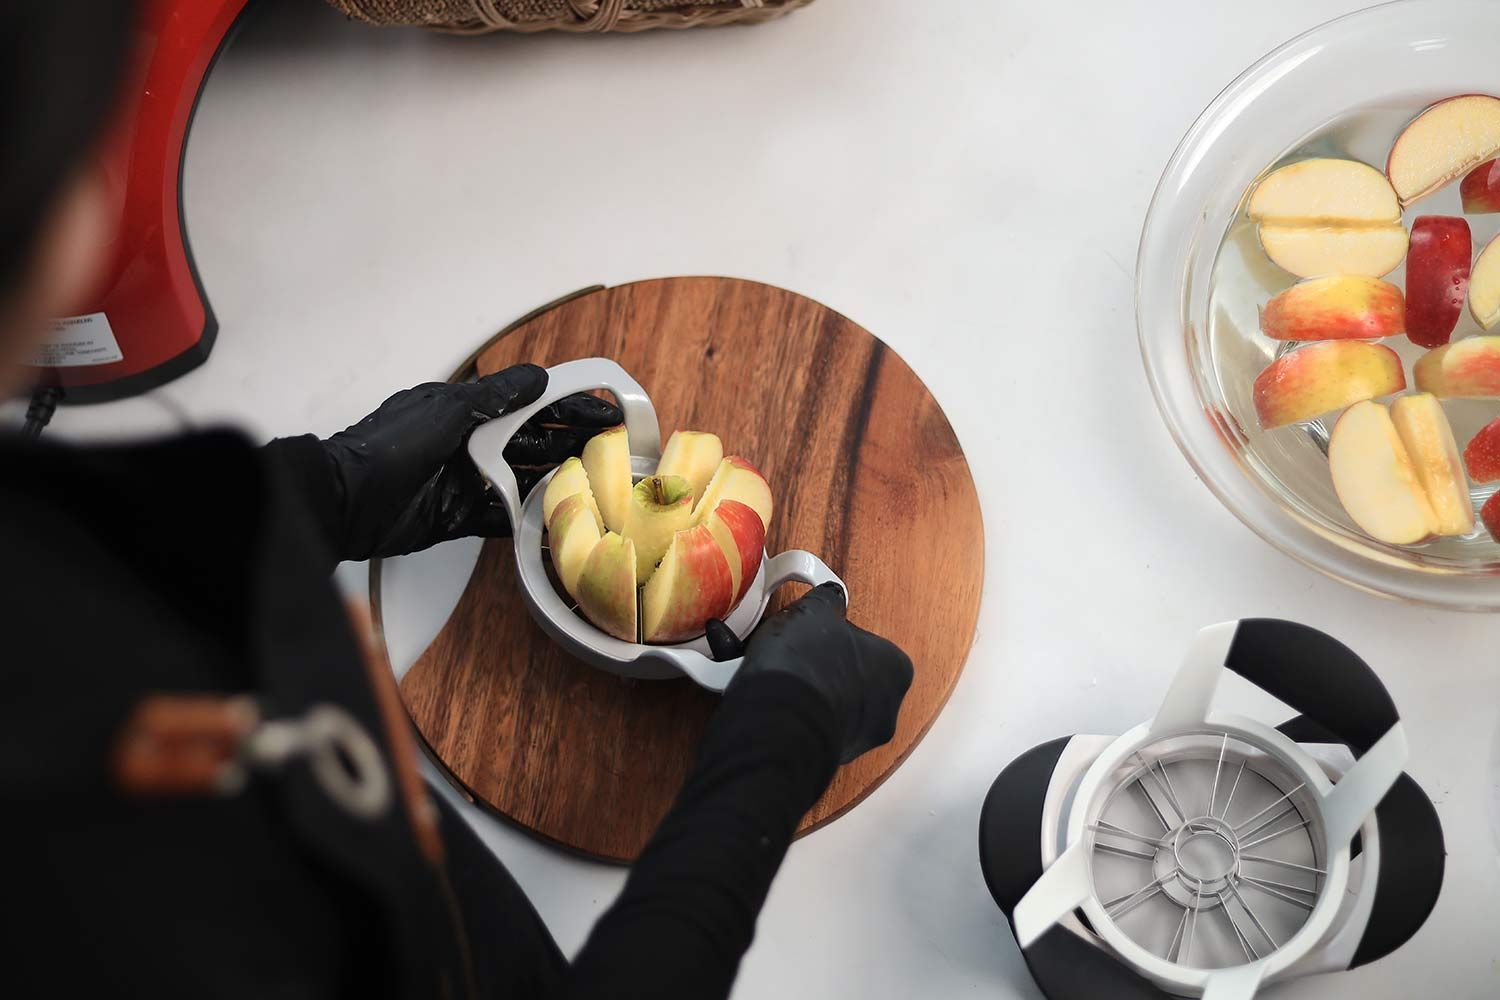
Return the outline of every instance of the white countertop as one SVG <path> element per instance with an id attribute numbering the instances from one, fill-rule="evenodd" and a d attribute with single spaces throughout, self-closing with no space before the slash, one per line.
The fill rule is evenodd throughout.
<path id="1" fill-rule="evenodd" d="M 980 875 L 976 854 L 977 811 L 992 778 L 1020 751 L 1066 732 L 1115 732 L 1150 715 L 1195 628 L 1250 614 L 1300 619 L 1348 642 L 1383 676 L 1408 724 L 1415 776 L 1437 802 L 1450 852 L 1445 887 L 1431 920 L 1406 948 L 1371 967 L 1276 992 L 1283 997 L 1482 997 L 1500 990 L 1500 839 L 1493 825 L 1500 619 L 1407 607 L 1357 593 L 1297 565 L 1251 535 L 1197 481 L 1161 424 L 1141 371 L 1133 319 L 1133 263 L 1140 226 L 1159 171 L 1192 119 L 1239 70 L 1291 34 L 1361 5 L 1349 0 L 1264 0 L 1253 8 L 1195 0 L 1053 3 L 822 0 L 794 17 L 757 29 L 623 37 L 458 38 L 361 28 L 309 0 L 257 8 L 207 85 L 188 150 L 185 205 L 197 261 L 223 331 L 209 364 L 158 392 L 198 424 L 228 420 L 260 436 L 341 429 L 404 385 L 444 376 L 486 336 L 533 307 L 584 285 L 677 274 L 732 274 L 790 287 L 841 310 L 890 343 L 931 387 L 965 445 L 985 515 L 987 575 L 978 639 L 950 705 L 903 767 L 855 811 L 794 846 L 773 890 L 734 996 L 741 998 L 1039 997 Z M 574 950 L 622 883 L 623 871 L 562 855 L 487 817 L 473 821 L 531 895 L 564 949 Z M 148 399 L 59 413 L 55 432 L 84 438 L 173 427 L 170 409 Z M 444 619 L 462 576 L 393 612 L 392 652 L 402 668 Z M 398 574 L 405 581 L 463 563 L 460 544 Z"/>

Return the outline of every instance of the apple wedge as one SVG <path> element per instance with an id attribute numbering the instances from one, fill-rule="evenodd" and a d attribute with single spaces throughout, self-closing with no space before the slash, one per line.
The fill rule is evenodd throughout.
<path id="1" fill-rule="evenodd" d="M 1359 401 L 1398 392 L 1406 387 L 1400 358 L 1387 347 L 1358 341 L 1336 340 L 1311 344 L 1291 352 L 1276 360 L 1258 375 L 1253 386 L 1254 403 L 1261 426 L 1268 429 L 1310 419 Z"/>
<path id="2" fill-rule="evenodd" d="M 723 458 L 723 450 L 721 442 L 717 435 L 705 432 L 677 430 L 672 433 L 664 449 L 656 474 L 662 476 L 680 476 L 689 482 L 694 498 L 701 497 Z"/>
<path id="3" fill-rule="evenodd" d="M 1469 286 L 1472 242 L 1468 223 L 1462 218 L 1443 216 L 1420 216 L 1413 223 L 1407 260 L 1405 322 L 1408 339 L 1420 347 L 1431 348 L 1446 345 L 1462 313 Z"/>
<path id="4" fill-rule="evenodd" d="M 644 585 L 650 578 L 671 544 L 674 535 L 692 524 L 693 497 L 687 480 L 679 476 L 656 475 L 642 480 L 633 490 L 624 533 L 634 543 L 638 564 L 638 583 Z"/>
<path id="5" fill-rule="evenodd" d="M 726 616 L 735 602 L 731 572 L 723 550 L 707 525 L 698 525 L 674 534 L 659 567 L 646 585 L 641 596 L 642 635 L 646 643 L 680 642 L 702 634 L 708 618 Z"/>
<path id="6" fill-rule="evenodd" d="M 769 486 L 758 470 L 742 457 L 730 455 L 722 461 L 694 511 L 694 523 L 703 523 L 722 500 L 737 500 L 755 510 L 768 532 L 773 511 L 773 502 Z"/>
<path id="7" fill-rule="evenodd" d="M 1488 331 L 1500 322 L 1500 236 L 1486 244 L 1474 264 L 1468 287 L 1468 298 L 1470 313 L 1480 326 Z"/>
<path id="8" fill-rule="evenodd" d="M 1298 225 L 1369 225 L 1400 222 L 1401 212 L 1396 193 L 1387 178 L 1375 168 L 1359 161 L 1333 158 L 1314 158 L 1282 166 L 1262 179 L 1256 187 L 1247 206 L 1248 215 L 1257 222 Z"/>
<path id="9" fill-rule="evenodd" d="M 578 576 L 578 591 L 575 596 L 584 615 L 602 630 L 614 637 L 629 642 L 639 642 L 635 550 L 632 541 L 614 532 L 609 532 L 595 545 Z"/>
<path id="10" fill-rule="evenodd" d="M 570 596 L 577 597 L 579 577 L 589 557 L 601 539 L 601 532 L 594 512 L 585 499 L 585 494 L 573 494 L 558 504 L 548 524 L 549 546 L 553 565 L 565 589 Z"/>
<path id="11" fill-rule="evenodd" d="M 1418 359 L 1414 366 L 1414 382 L 1418 390 L 1431 393 L 1441 398 L 1500 398 L 1500 336 L 1476 336 L 1466 338 L 1427 352 Z"/>
<path id="12" fill-rule="evenodd" d="M 1478 432 L 1465 447 L 1464 459 L 1470 478 L 1477 483 L 1489 483 L 1500 479 L 1500 417 L 1489 423 Z"/>
<path id="13" fill-rule="evenodd" d="M 1482 506 L 1480 510 L 1480 518 L 1493 539 L 1500 540 L 1500 493 L 1495 493 Z"/>
<path id="14" fill-rule="evenodd" d="M 1381 277 L 1398 266 L 1406 254 L 1408 242 L 1407 232 L 1400 223 L 1356 226 L 1286 225 L 1279 224 L 1261 224 L 1258 233 L 1262 248 L 1271 262 L 1294 275 L 1305 278 L 1339 274 L 1349 274 Z"/>
<path id="15" fill-rule="evenodd" d="M 1434 513 L 1434 534 L 1445 536 L 1465 535 L 1474 529 L 1474 515 L 1463 463 L 1448 420 L 1437 398 L 1427 392 L 1399 397 L 1391 405 L 1390 416 Z"/>
<path id="16" fill-rule="evenodd" d="M 1500 159 L 1491 159 L 1477 166 L 1466 174 L 1460 184 L 1460 194 L 1463 210 L 1467 214 L 1488 214 L 1500 212 Z"/>
<path id="17" fill-rule="evenodd" d="M 632 488 L 632 474 L 627 431 L 623 425 L 598 433 L 586 443 L 581 456 L 581 465 L 585 471 L 605 527 L 610 532 L 623 533 L 629 511 Z"/>
<path id="18" fill-rule="evenodd" d="M 1365 401 L 1353 404 L 1336 422 L 1330 436 L 1328 451 L 1329 469 L 1338 498 L 1353 522 L 1375 539 L 1391 544 L 1409 544 L 1423 540 L 1435 532 L 1436 516 L 1387 409 L 1378 403 Z"/>
<path id="19" fill-rule="evenodd" d="M 1261 311 L 1260 320 L 1262 332 L 1273 339 L 1289 341 L 1308 341 L 1346 339 L 1378 339 L 1401 334 L 1404 330 L 1405 305 L 1401 289 L 1374 276 L 1338 275 L 1301 281 L 1272 298 Z"/>
<path id="20" fill-rule="evenodd" d="M 764 551 L 765 539 L 764 525 L 757 512 L 737 500 L 722 500 L 704 523 L 722 549 L 731 572 L 733 603 L 737 605 L 743 597 L 757 574 Z"/>
<path id="21" fill-rule="evenodd" d="M 580 495 L 595 519 L 597 527 L 601 533 L 606 530 L 591 488 L 587 474 L 580 459 L 576 457 L 570 457 L 559 466 L 549 482 L 543 498 L 543 523 L 550 526 L 554 513 L 561 502 L 575 495 Z"/>
<path id="22" fill-rule="evenodd" d="M 1404 207 L 1438 190 L 1500 152 L 1500 99 L 1486 95 L 1472 94 L 1447 98 L 1428 107 L 1404 129 L 1393 144 L 1386 166 L 1386 175 Z"/>

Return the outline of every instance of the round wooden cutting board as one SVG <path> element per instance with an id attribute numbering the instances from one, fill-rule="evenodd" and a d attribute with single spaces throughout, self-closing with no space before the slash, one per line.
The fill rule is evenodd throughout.
<path id="1" fill-rule="evenodd" d="M 502 334 L 475 357 L 482 374 L 524 361 L 548 366 L 589 355 L 614 358 L 646 388 L 662 421 L 663 442 L 674 427 L 709 430 L 764 471 L 778 503 L 766 546 L 771 554 L 797 547 L 819 554 L 850 586 L 850 619 L 895 641 L 911 655 L 916 673 L 893 741 L 841 769 L 802 825 L 804 832 L 837 817 L 867 795 L 906 757 L 933 722 L 957 681 L 975 634 L 983 574 L 983 530 L 975 489 L 959 443 L 938 404 L 910 368 L 878 339 L 842 315 L 806 298 L 768 285 L 722 278 L 672 278 L 586 292 L 531 316 Z M 594 857 L 625 862 L 637 856 L 683 782 L 717 699 L 687 681 L 628 681 L 589 667 L 562 654 L 531 620 L 517 591 L 509 539 L 487 542 L 466 590 L 444 629 L 401 681 L 402 697 L 431 754 L 470 797 L 549 841 Z M 786 587 L 772 605 L 779 608 L 806 588 Z"/>

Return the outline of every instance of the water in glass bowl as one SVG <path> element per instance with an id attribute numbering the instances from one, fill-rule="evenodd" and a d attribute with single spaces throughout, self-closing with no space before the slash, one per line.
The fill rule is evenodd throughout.
<path id="1" fill-rule="evenodd" d="M 1212 377 L 1242 444 L 1241 457 L 1279 497 L 1315 523 L 1374 545 L 1346 515 L 1335 495 L 1326 460 L 1327 435 L 1338 414 L 1267 431 L 1260 430 L 1252 401 L 1252 381 L 1274 358 L 1297 346 L 1268 338 L 1259 331 L 1259 308 L 1298 280 L 1269 261 L 1259 246 L 1255 225 L 1244 213 L 1244 201 L 1218 248 L 1211 280 L 1208 325 Z M 1264 171 L 1313 156 L 1356 159 L 1382 170 L 1394 138 L 1431 100 L 1414 98 L 1410 103 L 1388 102 L 1350 111 L 1296 143 Z M 1438 538 L 1399 548 L 1434 566 L 1500 564 L 1500 546 L 1476 519 L 1475 531 L 1463 536 Z M 1460 450 L 1485 423 L 1500 416 L 1500 400 L 1451 399 L 1442 401 Z M 1403 219 L 1408 228 L 1418 215 L 1463 216 L 1457 182 L 1409 207 Z M 1468 215 L 1476 255 L 1500 230 L 1500 215 Z M 1425 352 L 1402 336 L 1380 341 L 1402 357 L 1411 391 L 1413 362 Z M 1451 340 L 1484 333 L 1465 308 Z M 1497 484 L 1470 485 L 1475 510 L 1497 490 Z M 1384 278 L 1404 290 L 1405 264 Z"/>

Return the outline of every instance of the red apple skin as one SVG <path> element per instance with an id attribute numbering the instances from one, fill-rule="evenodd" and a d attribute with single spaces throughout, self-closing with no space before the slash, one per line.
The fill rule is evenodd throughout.
<path id="1" fill-rule="evenodd" d="M 1487 214 L 1500 212 L 1500 159 L 1493 159 L 1480 164 L 1471 170 L 1462 180 L 1460 186 L 1460 194 L 1464 212 L 1470 214 Z"/>
<path id="2" fill-rule="evenodd" d="M 1405 324 L 1408 339 L 1419 347 L 1432 348 L 1446 345 L 1463 311 L 1467 295 L 1473 251 L 1470 229 L 1466 219 L 1446 216 L 1421 216 L 1414 221 L 1411 232 L 1407 262 Z"/>
<path id="3" fill-rule="evenodd" d="M 1500 492 L 1489 498 L 1480 509 L 1480 518 L 1493 539 L 1500 540 Z"/>
<path id="4" fill-rule="evenodd" d="M 765 541 L 765 529 L 760 517 L 753 508 L 739 501 L 723 500 L 709 517 L 718 517 L 723 521 L 735 543 L 740 565 L 740 582 L 738 592 L 733 596 L 736 607 L 754 580 L 759 568 L 763 554 Z"/>
<path id="5" fill-rule="evenodd" d="M 1261 427 L 1267 430 L 1306 420 L 1350 406 L 1354 402 L 1400 392 L 1407 386 L 1400 357 L 1388 347 L 1361 341 L 1335 340 L 1311 343 L 1275 360 L 1256 377 L 1253 386 L 1254 404 Z"/>
<path id="6" fill-rule="evenodd" d="M 1500 480 L 1500 418 L 1497 418 L 1476 433 L 1466 447 L 1464 453 L 1464 460 L 1471 479 L 1477 483 L 1484 483 Z"/>
<path id="7" fill-rule="evenodd" d="M 662 584 L 671 587 L 666 593 L 667 607 L 660 621 L 652 623 L 649 607 L 657 577 L 653 576 L 642 597 L 643 637 L 647 643 L 677 643 L 701 635 L 708 618 L 723 618 L 732 609 L 731 572 L 725 556 L 708 527 L 699 525 L 676 533 L 669 554 L 656 574 L 665 576 L 669 571 L 667 562 L 675 557 L 677 563 L 675 577 L 665 577 Z"/>
<path id="8" fill-rule="evenodd" d="M 1262 332 L 1272 339 L 1288 341 L 1351 339 L 1383 339 L 1404 332 L 1405 308 L 1401 289 L 1379 278 L 1356 275 L 1338 275 L 1302 280 L 1270 299 L 1261 311 L 1260 322 Z"/>

